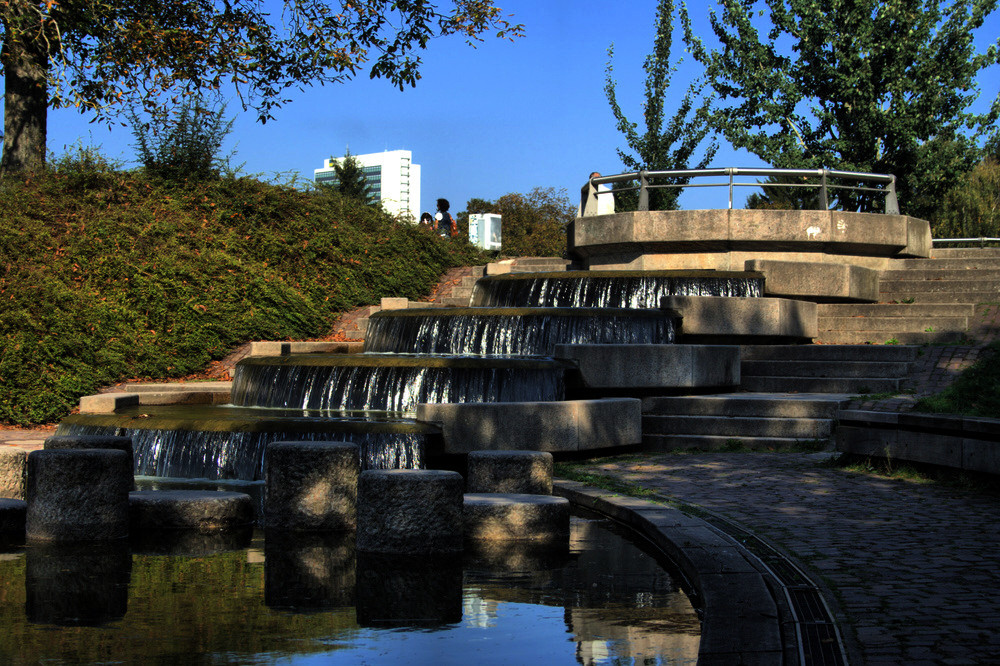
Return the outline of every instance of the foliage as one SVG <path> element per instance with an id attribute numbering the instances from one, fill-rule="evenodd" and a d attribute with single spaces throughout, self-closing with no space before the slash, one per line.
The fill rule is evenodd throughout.
<path id="1" fill-rule="evenodd" d="M 959 414 L 996 418 L 1000 411 L 1000 342 L 994 342 L 984 350 L 984 355 L 965 371 L 949 386 L 939 394 L 922 398 L 916 403 L 915 410 L 923 412 Z"/>
<path id="2" fill-rule="evenodd" d="M 650 170 L 666 170 L 707 167 L 716 153 L 717 143 L 712 138 L 698 164 L 688 167 L 693 155 L 711 130 L 707 122 L 711 107 L 710 99 L 703 101 L 689 120 L 701 85 L 697 80 L 690 85 L 673 115 L 667 123 L 664 113 L 664 106 L 672 75 L 676 68 L 671 62 L 670 54 L 673 28 L 673 0 L 660 0 L 657 9 L 657 29 L 653 53 L 646 58 L 643 68 L 646 73 L 644 110 L 645 131 L 641 135 L 637 130 L 637 124 L 629 121 L 618 104 L 612 66 L 613 46 L 608 49 L 609 59 L 606 69 L 605 92 L 620 131 L 634 155 L 619 149 L 618 154 L 626 168 L 631 171 Z M 676 210 L 681 188 L 650 189 L 649 210 Z M 631 190 L 615 194 L 617 210 L 633 210 L 637 208 L 638 196 L 637 191 Z M 671 179 L 670 184 L 686 184 L 690 178 Z"/>
<path id="3" fill-rule="evenodd" d="M 357 199 L 366 203 L 371 199 L 370 189 L 366 180 L 363 168 L 356 158 L 348 151 L 343 158 L 336 160 L 331 160 L 337 179 L 335 189 L 343 196 Z"/>
<path id="4" fill-rule="evenodd" d="M 420 79 L 421 53 L 435 36 L 460 35 L 470 44 L 491 33 L 502 39 L 522 35 L 522 26 L 511 24 L 490 0 L 451 0 L 444 8 L 432 3 L 370 0 L 363 2 L 331 2 L 327 0 L 282 0 L 279 6 L 254 0 L 167 2 L 92 0 L 69 2 L 10 0 L 0 3 L 0 34 L 3 70 L 7 83 L 4 165 L 12 171 L 40 165 L 44 157 L 45 108 L 77 107 L 103 122 L 113 119 L 121 109 L 140 108 L 153 112 L 193 91 L 218 91 L 224 87 L 233 89 L 244 109 L 255 108 L 262 123 L 273 118 L 273 110 L 287 102 L 289 88 L 346 81 L 366 68 L 372 78 L 384 78 L 401 89 Z M 37 136 L 25 137 L 26 129 L 41 132 L 40 144 Z"/>
<path id="5" fill-rule="evenodd" d="M 502 253 L 507 256 L 550 256 L 563 257 L 566 251 L 566 227 L 575 218 L 576 209 L 571 203 L 565 190 L 536 187 L 526 194 L 514 193 L 506 194 L 493 201 L 476 198 L 468 200 L 466 214 L 458 217 L 460 231 L 463 227 L 467 238 L 468 220 L 467 214 L 480 213 L 495 213 L 501 215 L 502 242 Z"/>
<path id="6" fill-rule="evenodd" d="M 722 47 L 712 51 L 693 33 L 689 16 L 682 10 L 685 38 L 695 58 L 705 66 L 706 74 L 721 102 L 712 115 L 713 126 L 737 148 L 745 148 L 775 167 L 836 169 L 895 174 L 902 213 L 926 215 L 962 174 L 974 166 L 978 158 L 977 142 L 996 120 L 1000 107 L 1000 94 L 993 99 L 990 112 L 978 115 L 968 109 L 979 94 L 976 76 L 999 61 L 996 44 L 985 53 L 977 53 L 973 33 L 996 6 L 995 0 L 976 0 L 946 4 L 938 0 L 869 0 L 847 4 L 800 0 L 718 0 L 723 12 L 709 14 L 712 28 Z M 840 206 L 878 211 L 882 199 L 878 195 L 841 193 Z M 758 30 L 754 17 L 760 13 L 770 22 L 766 33 Z"/>
<path id="7" fill-rule="evenodd" d="M 147 172 L 151 175 L 175 181 L 212 179 L 220 177 L 222 170 L 228 168 L 228 161 L 218 154 L 224 141 L 232 129 L 233 121 L 224 119 L 224 108 L 210 109 L 201 98 L 184 101 L 173 119 L 154 118 L 151 122 L 144 122 L 133 112 L 129 113 L 139 158 Z"/>
<path id="8" fill-rule="evenodd" d="M 748 197 L 745 205 L 745 209 L 772 210 L 821 210 L 818 190 L 814 187 L 783 187 L 779 185 L 802 185 L 809 180 L 785 176 L 769 177 L 761 186 L 761 192 L 752 194 Z"/>
<path id="9" fill-rule="evenodd" d="M 466 243 L 444 242 L 417 226 L 400 224 L 382 211 L 334 193 L 305 193 L 244 178 L 180 184 L 107 168 L 89 171 L 63 157 L 49 172 L 0 183 L 5 204 L 0 216 L 0 421 L 24 425 L 53 421 L 66 414 L 81 396 L 122 379 L 178 377 L 193 373 L 245 341 L 260 339 L 299 339 L 326 335 L 340 312 L 390 296 L 422 297 L 449 267 L 481 263 L 484 258 Z"/>
<path id="10" fill-rule="evenodd" d="M 963 180 L 946 195 L 939 211 L 930 217 L 933 236 L 937 238 L 961 238 L 1000 237 L 1000 162 L 995 158 L 989 157 L 972 170 Z"/>

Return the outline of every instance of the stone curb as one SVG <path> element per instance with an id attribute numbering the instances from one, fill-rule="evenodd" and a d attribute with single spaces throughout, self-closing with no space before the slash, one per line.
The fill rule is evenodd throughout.
<path id="1" fill-rule="evenodd" d="M 727 536 L 722 535 L 698 518 L 687 515 L 675 508 L 592 488 L 578 482 L 555 479 L 553 493 L 568 499 L 574 504 L 610 517 L 634 529 L 666 554 L 681 570 L 702 602 L 702 629 L 698 664 L 765 664 L 798 663 L 798 655 L 785 650 L 782 638 L 782 622 L 777 603 L 765 577 L 746 556 L 744 550 Z"/>

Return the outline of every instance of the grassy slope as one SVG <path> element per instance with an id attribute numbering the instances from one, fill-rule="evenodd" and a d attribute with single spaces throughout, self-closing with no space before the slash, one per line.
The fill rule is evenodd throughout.
<path id="1" fill-rule="evenodd" d="M 339 312 L 391 295 L 417 298 L 425 294 L 448 267 L 483 261 L 480 255 L 466 243 L 444 241 L 418 227 L 396 223 L 384 213 L 334 195 L 299 192 L 246 178 L 171 187 L 129 172 L 64 170 L 0 183 L 3 205 L 0 215 L 0 422 L 25 425 L 54 421 L 67 413 L 80 397 L 106 384 L 130 377 L 178 377 L 194 372 L 246 340 L 316 337 L 327 333 Z"/>

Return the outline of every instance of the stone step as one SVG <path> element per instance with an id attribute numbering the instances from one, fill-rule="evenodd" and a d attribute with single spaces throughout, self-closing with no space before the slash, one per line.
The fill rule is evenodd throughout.
<path id="1" fill-rule="evenodd" d="M 751 450 L 764 451 L 799 447 L 806 443 L 813 443 L 818 440 L 804 440 L 792 438 L 768 437 L 737 437 L 702 435 L 661 435 L 651 434 L 644 435 L 642 441 L 644 449 L 648 451 L 673 451 L 686 450 L 715 451 L 733 448 L 743 448 Z M 829 438 L 823 438 L 817 441 L 822 442 L 827 448 L 832 449 L 833 443 Z"/>
<path id="2" fill-rule="evenodd" d="M 971 270 L 977 269 L 1000 270 L 1000 255 L 989 257 L 965 257 L 922 259 L 908 259 L 898 260 L 897 265 L 901 265 L 903 269 L 932 270 L 958 270 L 962 269 Z"/>
<path id="3" fill-rule="evenodd" d="M 937 268 L 933 269 L 918 269 L 886 270 L 879 273 L 880 284 L 898 280 L 926 280 L 933 281 L 944 280 L 977 281 L 990 281 L 995 283 L 1000 281 L 1000 268 L 994 269 L 956 269 Z"/>
<path id="4" fill-rule="evenodd" d="M 818 317 L 968 317 L 973 315 L 975 308 L 973 304 L 889 304 L 885 303 L 867 304 L 832 303 L 816 305 Z"/>
<path id="5" fill-rule="evenodd" d="M 460 284 L 454 288 L 466 288 L 470 290 L 474 288 L 476 283 L 480 278 L 478 277 L 467 276 L 462 278 Z"/>
<path id="6" fill-rule="evenodd" d="M 753 417 L 732 417 L 669 415 L 649 415 L 642 418 L 642 434 L 734 436 L 759 437 L 778 437 L 798 439 L 809 439 L 828 438 L 832 432 L 832 419 L 812 419 Z"/>
<path id="7" fill-rule="evenodd" d="M 470 299 L 467 297 L 447 297 L 442 299 L 442 303 L 447 306 L 462 307 L 468 307 L 470 303 Z"/>
<path id="8" fill-rule="evenodd" d="M 896 362 L 910 362 L 917 359 L 917 347 L 898 346 L 888 348 L 851 345 L 813 345 L 741 345 L 741 357 L 743 361 L 752 360 L 816 360 L 839 361 Z"/>
<path id="9" fill-rule="evenodd" d="M 820 331 L 817 339 L 818 343 L 825 345 L 853 345 L 866 347 L 889 348 L 931 344 L 960 343 L 966 339 L 964 331 L 923 331 L 919 332 L 907 331 L 883 332 L 873 331 L 844 331 Z"/>
<path id="10" fill-rule="evenodd" d="M 457 286 L 452 288 L 449 298 L 464 298 L 468 299 L 471 298 L 473 291 L 473 287 Z"/>
<path id="11" fill-rule="evenodd" d="M 1000 278 L 994 279 L 971 279 L 928 280 L 924 279 L 892 279 L 880 280 L 880 299 L 884 298 L 884 293 L 891 292 L 916 295 L 926 293 L 946 293 L 977 292 L 992 293 L 995 297 L 1000 291 Z"/>
<path id="12" fill-rule="evenodd" d="M 543 271 L 551 271 L 566 270 L 566 267 L 570 264 L 569 260 L 556 257 L 519 257 L 514 260 L 513 270 L 519 272 L 522 270 L 526 272 Z"/>
<path id="13" fill-rule="evenodd" d="M 741 378 L 761 376 L 768 377 L 826 377 L 861 378 L 906 377 L 910 362 L 840 361 L 836 362 L 820 361 L 751 361 L 743 360 L 741 364 Z"/>
<path id="14" fill-rule="evenodd" d="M 911 290 L 899 290 L 881 289 L 879 296 L 880 301 L 887 302 L 930 303 L 967 303 L 971 304 L 995 302 L 1000 301 L 1000 295 L 996 291 L 984 290 L 962 291 L 949 292 L 945 291 L 939 292 L 915 292 Z"/>
<path id="15" fill-rule="evenodd" d="M 995 257 L 1000 258 L 1000 248 L 958 248 L 934 247 L 931 252 L 931 258 L 976 258 Z"/>
<path id="16" fill-rule="evenodd" d="M 814 399 L 800 394 L 795 396 L 779 393 L 733 393 L 718 395 L 672 396 L 644 397 L 642 404 L 643 414 L 740 417 L 811 418 L 831 419 L 835 417 L 841 406 L 847 404 L 847 399 L 832 399 L 819 393 Z"/>
<path id="17" fill-rule="evenodd" d="M 887 317 L 875 316 L 873 317 L 817 317 L 817 326 L 821 336 L 824 331 L 860 331 L 883 332 L 912 332 L 946 330 L 965 331 L 968 327 L 968 317 Z"/>
<path id="18" fill-rule="evenodd" d="M 748 391 L 761 392 L 848 393 L 853 394 L 899 392 L 901 379 L 891 378 L 821 377 L 747 376 L 741 378 L 741 388 Z"/>

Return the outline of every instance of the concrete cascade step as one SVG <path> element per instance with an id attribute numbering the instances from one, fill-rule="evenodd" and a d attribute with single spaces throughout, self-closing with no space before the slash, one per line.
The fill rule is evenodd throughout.
<path id="1" fill-rule="evenodd" d="M 968 317 L 893 317 L 871 316 L 869 317 L 817 317 L 817 326 L 819 331 L 861 331 L 884 332 L 917 332 L 931 330 L 942 330 L 965 331 L 968 327 Z"/>
<path id="2" fill-rule="evenodd" d="M 828 438 L 821 438 L 817 440 L 774 437 L 719 436 L 711 435 L 651 435 L 644 435 L 642 441 L 644 449 L 648 451 L 668 451 L 689 450 L 714 451 L 737 447 L 753 450 L 770 450 L 797 447 L 806 442 L 814 442 L 818 441 L 832 447 L 832 441 Z"/>
<path id="3" fill-rule="evenodd" d="M 827 317 L 969 317 L 974 314 L 975 306 L 970 303 L 962 303 L 954 304 L 944 303 L 920 304 L 916 303 L 906 304 L 895 304 L 883 303 L 867 304 L 831 303 L 817 305 L 817 313 L 820 318 Z"/>
<path id="4" fill-rule="evenodd" d="M 889 282 L 897 280 L 924 280 L 935 281 L 939 280 L 982 281 L 990 281 L 995 282 L 1000 281 L 1000 269 L 951 269 L 938 268 L 934 269 L 919 269 L 885 270 L 879 273 L 880 283 Z"/>
<path id="5" fill-rule="evenodd" d="M 1000 301 L 1000 293 L 994 290 L 977 290 L 965 291 L 957 290 L 953 292 L 946 291 L 930 292 L 916 292 L 905 288 L 893 289 L 882 289 L 879 293 L 879 301 L 889 303 L 893 302 L 900 303 L 920 304 L 931 303 L 954 303 L 971 304 L 995 302 Z"/>
<path id="6" fill-rule="evenodd" d="M 752 360 L 803 360 L 852 361 L 881 362 L 912 362 L 917 358 L 918 348 L 905 346 L 881 347 L 850 345 L 745 345 L 741 346 L 741 357 L 743 361 Z"/>
<path id="7" fill-rule="evenodd" d="M 956 248 L 934 247 L 931 252 L 931 258 L 976 258 L 995 257 L 1000 258 L 1000 248 L 993 247 L 987 248 Z"/>
<path id="8" fill-rule="evenodd" d="M 1000 278 L 994 279 L 979 279 L 942 279 L 938 280 L 906 279 L 892 279 L 880 280 L 880 295 L 887 292 L 906 293 L 914 294 L 929 293 L 991 292 L 995 295 L 1000 293 Z"/>
<path id="9" fill-rule="evenodd" d="M 883 331 L 819 331 L 817 342 L 821 344 L 834 345 L 853 345 L 878 348 L 894 348 L 898 346 L 913 346 L 930 344 L 961 343 L 966 337 L 964 332 L 955 330 L 943 331 L 934 330 L 918 332 L 897 331 L 893 332 Z"/>
<path id="10" fill-rule="evenodd" d="M 834 419 L 841 407 L 847 403 L 847 399 L 833 399 L 819 396 L 811 399 L 805 396 L 790 396 L 778 393 L 732 393 L 728 394 L 685 396 L 660 396 L 643 398 L 642 409 L 644 415 L 680 415 L 726 417 L 818 418 L 819 419 Z"/>
<path id="11" fill-rule="evenodd" d="M 463 298 L 470 299 L 474 289 L 470 287 L 457 286 L 453 288 L 449 297 L 454 298 Z"/>
<path id="12" fill-rule="evenodd" d="M 746 391 L 765 392 L 849 393 L 854 394 L 896 392 L 900 391 L 901 379 L 897 378 L 851 377 L 746 376 L 741 378 L 741 388 Z"/>
<path id="13" fill-rule="evenodd" d="M 1000 270 L 1000 255 L 993 257 L 967 257 L 920 259 L 906 259 L 900 260 L 894 265 L 901 266 L 903 270 L 911 269 L 922 270 L 973 270 L 977 269 L 994 270 Z"/>
<path id="14" fill-rule="evenodd" d="M 830 377 L 853 378 L 878 377 L 897 378 L 906 376 L 910 363 L 904 362 L 839 361 L 833 363 L 826 361 L 751 361 L 741 361 L 741 377 L 767 376 L 772 377 Z"/>
<path id="15" fill-rule="evenodd" d="M 647 415 L 642 418 L 642 434 L 736 436 L 759 437 L 778 437 L 798 439 L 815 439 L 829 437 L 832 432 L 832 419 L 807 419 L 759 417 L 729 417 L 674 415 Z"/>
<path id="16" fill-rule="evenodd" d="M 442 303 L 447 306 L 462 307 L 468 307 L 471 300 L 467 297 L 447 297 L 442 299 Z"/>

